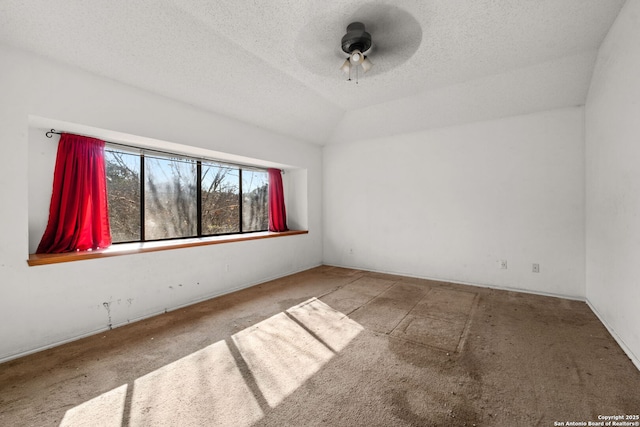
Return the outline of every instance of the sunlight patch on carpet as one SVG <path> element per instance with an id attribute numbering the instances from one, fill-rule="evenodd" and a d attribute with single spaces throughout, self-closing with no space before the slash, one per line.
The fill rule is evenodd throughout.
<path id="1" fill-rule="evenodd" d="M 334 352 L 345 347 L 362 329 L 357 328 L 355 323 L 318 300 L 314 298 L 287 311 L 304 325 L 304 327 L 284 313 L 280 313 L 236 334 L 232 338 L 247 364 L 263 396 L 272 408 L 276 406 L 314 374 L 334 356 Z M 329 336 L 332 331 L 336 333 L 335 337 Z"/>
<path id="2" fill-rule="evenodd" d="M 334 309 L 317 299 L 313 298 L 285 311 L 294 318 L 315 335 L 329 347 L 334 351 L 338 352 L 344 349 L 364 328 L 359 324 L 340 312 Z"/>
<path id="3" fill-rule="evenodd" d="M 83 426 L 98 425 L 90 423 L 93 420 L 99 420 L 99 425 L 106 427 L 121 427 L 122 425 L 125 402 L 127 391 L 127 383 L 121 386 L 104 393 L 67 411 L 59 426 L 62 427 Z"/>
<path id="4" fill-rule="evenodd" d="M 169 420 L 179 421 L 181 425 L 250 425 L 262 417 L 263 413 L 255 397 L 246 383 L 226 342 L 220 341 L 214 344 L 158 369 L 136 380 L 134 385 L 131 409 L 130 426 L 145 426 L 162 425 Z"/>
<path id="5" fill-rule="evenodd" d="M 219 341 L 138 378 L 131 384 L 126 384 L 102 394 L 67 411 L 59 426 L 149 426 L 172 425 L 251 426 L 264 417 L 266 410 L 277 406 L 317 372 L 363 330 L 362 326 L 317 299 L 312 298 L 233 335 L 225 341 Z"/>

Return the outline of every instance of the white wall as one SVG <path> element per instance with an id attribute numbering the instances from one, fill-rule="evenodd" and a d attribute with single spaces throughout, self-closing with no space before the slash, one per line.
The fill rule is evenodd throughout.
<path id="1" fill-rule="evenodd" d="M 600 49 L 585 110 L 586 124 L 586 280 L 587 299 L 640 369 L 640 78 L 640 0 L 628 0 Z"/>
<path id="2" fill-rule="evenodd" d="M 0 236 L 0 360 L 107 328 L 109 324 L 117 325 L 195 301 L 318 265 L 322 262 L 321 219 L 321 151 L 319 147 L 269 132 L 69 67 L 0 45 L 0 94 L 0 156 L 4 161 L 0 173 Z M 198 150 L 213 150 L 296 167 L 285 181 L 291 193 L 307 194 L 306 203 L 296 200 L 292 205 L 293 225 L 308 226 L 308 235 L 208 246 L 35 267 L 27 267 L 29 248 L 29 178 L 35 179 L 53 170 L 28 171 L 51 156 L 36 129 L 29 129 L 30 115 L 186 145 Z M 31 183 L 32 191 L 50 194 L 50 189 L 39 190 Z M 51 186 L 49 177 L 44 186 Z"/>
<path id="3" fill-rule="evenodd" d="M 584 294 L 584 110 L 576 107 L 409 134 L 324 147 L 324 263 L 409 275 L 582 298 Z M 509 267 L 505 271 L 498 268 L 498 259 L 506 259 Z M 532 273 L 532 263 L 540 263 L 540 273 Z"/>

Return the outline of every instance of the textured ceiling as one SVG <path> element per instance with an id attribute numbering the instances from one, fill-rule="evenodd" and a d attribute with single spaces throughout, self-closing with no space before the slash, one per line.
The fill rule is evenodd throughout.
<path id="1" fill-rule="evenodd" d="M 218 1 L 206 0 L 0 0 L 0 42 L 35 52 L 84 69 L 150 91 L 306 141 L 322 144 L 347 142 L 355 140 L 581 104 L 585 102 L 597 50 L 625 0 L 409 0 L 401 1 L 273 0 L 262 2 L 251 0 Z M 355 84 L 341 73 L 340 41 L 349 22 L 362 21 L 374 40 L 369 56 L 375 67 Z"/>

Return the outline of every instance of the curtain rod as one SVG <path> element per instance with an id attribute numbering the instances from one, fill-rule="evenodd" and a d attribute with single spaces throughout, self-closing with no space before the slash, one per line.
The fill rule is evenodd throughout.
<path id="1" fill-rule="evenodd" d="M 189 155 L 166 151 L 150 148 L 145 148 L 137 146 L 119 143 L 104 141 L 110 145 L 114 145 L 129 148 L 172 156 L 181 156 L 198 161 L 202 161 L 203 160 L 215 162 L 219 164 L 244 168 L 263 169 L 257 166 L 223 161 L 216 159 L 201 157 L 197 157 Z M 52 138 L 54 134 L 61 135 L 66 132 L 57 131 L 52 128 L 51 130 L 46 132 L 45 135 L 48 138 Z M 280 169 L 281 173 L 285 175 L 285 170 Z M 88 136 L 88 137 L 96 138 L 92 136 Z"/>

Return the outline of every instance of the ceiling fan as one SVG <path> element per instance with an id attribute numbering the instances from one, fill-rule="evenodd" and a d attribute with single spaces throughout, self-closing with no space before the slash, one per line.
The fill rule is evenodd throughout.
<path id="1" fill-rule="evenodd" d="M 422 41 L 422 26 L 408 11 L 396 6 L 377 2 L 364 3 L 355 9 L 346 2 L 343 8 L 315 16 L 302 26 L 298 36 L 294 42 L 294 52 L 300 64 L 311 73 L 328 78 L 334 78 L 336 74 L 344 72 L 350 79 L 355 81 L 366 72 L 368 77 L 378 78 L 408 61 L 416 52 Z M 336 19 L 336 15 L 345 17 Z"/>
<path id="2" fill-rule="evenodd" d="M 371 35 L 365 31 L 365 27 L 363 23 L 359 22 L 353 22 L 347 26 L 347 32 L 342 38 L 341 43 L 342 51 L 349 56 L 340 68 L 344 72 L 349 76 L 348 80 L 351 80 L 352 70 L 356 74 L 356 84 L 358 81 L 358 68 L 361 67 L 365 73 L 373 67 L 373 63 L 369 60 L 365 54 L 370 50 L 372 43 Z"/>

